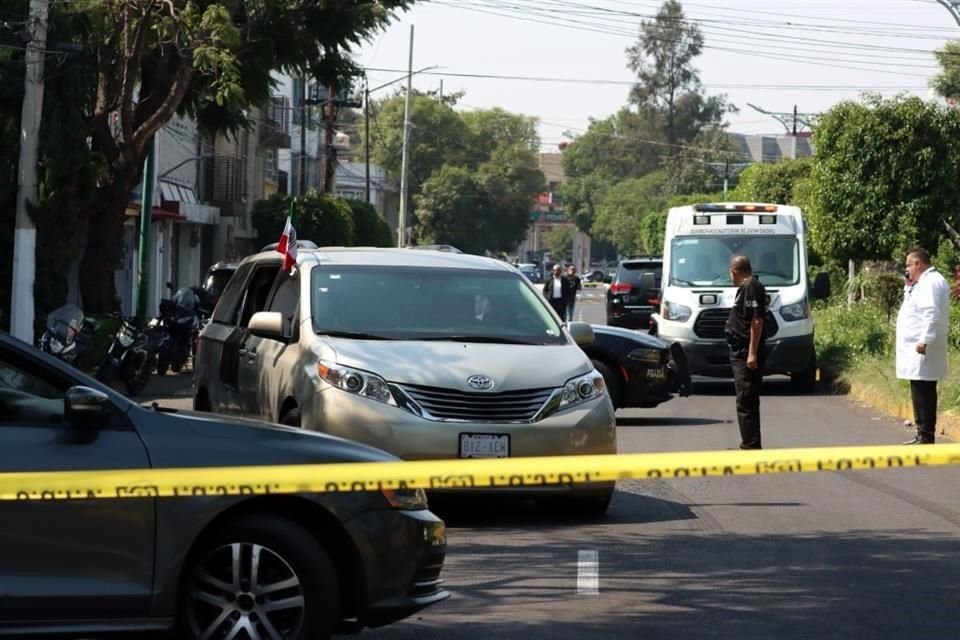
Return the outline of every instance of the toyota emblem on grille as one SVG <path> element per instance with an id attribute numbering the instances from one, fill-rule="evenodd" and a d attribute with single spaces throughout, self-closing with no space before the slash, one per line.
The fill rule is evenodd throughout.
<path id="1" fill-rule="evenodd" d="M 467 381 L 472 388 L 480 390 L 490 390 L 494 385 L 493 380 L 486 376 L 482 375 L 473 375 L 468 378 Z"/>

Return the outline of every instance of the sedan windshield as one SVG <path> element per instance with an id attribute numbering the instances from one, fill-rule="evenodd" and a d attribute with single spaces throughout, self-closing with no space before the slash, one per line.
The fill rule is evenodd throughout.
<path id="1" fill-rule="evenodd" d="M 317 334 L 365 337 L 376 336 L 367 339 L 432 340 L 517 344 L 562 344 L 564 340 L 560 327 L 536 291 L 529 286 L 525 278 L 509 272 L 456 269 L 325 265 L 312 271 L 312 312 L 314 329 Z"/>
<path id="2" fill-rule="evenodd" d="M 671 243 L 670 284 L 678 286 L 732 286 L 729 274 L 729 264 L 732 255 L 741 254 L 749 258 L 755 275 L 767 286 L 784 286 L 798 283 L 800 274 L 799 246 L 796 238 L 792 236 L 717 236 L 677 237 Z"/>

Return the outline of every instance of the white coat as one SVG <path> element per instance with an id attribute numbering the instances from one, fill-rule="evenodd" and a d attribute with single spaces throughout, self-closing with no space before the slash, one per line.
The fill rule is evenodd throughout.
<path id="1" fill-rule="evenodd" d="M 950 300 L 950 290 L 945 280 L 932 266 L 922 274 L 914 285 L 905 288 L 903 302 L 898 313 L 896 325 L 896 374 L 898 378 L 910 380 L 941 380 L 947 377 L 947 341 L 949 326 Z M 926 355 L 919 354 L 916 350 L 916 344 L 926 344 Z"/>

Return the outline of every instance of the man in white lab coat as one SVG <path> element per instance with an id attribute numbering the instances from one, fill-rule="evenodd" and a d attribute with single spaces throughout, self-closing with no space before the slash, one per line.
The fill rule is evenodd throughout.
<path id="1" fill-rule="evenodd" d="M 908 253 L 905 262 L 907 283 L 896 323 L 896 374 L 898 378 L 909 380 L 917 433 L 914 439 L 904 444 L 934 444 L 936 431 L 937 381 L 947 377 L 947 338 L 949 322 L 950 289 L 945 280 L 931 264 L 928 252 L 921 248 L 914 248 Z"/>

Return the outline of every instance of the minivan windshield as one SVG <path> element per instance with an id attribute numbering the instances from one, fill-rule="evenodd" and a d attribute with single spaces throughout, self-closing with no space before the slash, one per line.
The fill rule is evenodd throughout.
<path id="1" fill-rule="evenodd" d="M 316 333 L 365 339 L 436 340 L 514 344 L 563 344 L 565 340 L 560 327 L 542 299 L 523 277 L 511 272 L 432 268 L 324 265 L 312 270 L 312 305 L 313 328 Z"/>
<path id="2" fill-rule="evenodd" d="M 734 254 L 742 254 L 749 258 L 755 275 L 767 286 L 785 286 L 799 283 L 800 273 L 799 245 L 796 237 L 787 235 L 775 236 L 713 235 L 709 236 L 686 236 L 676 237 L 671 244 L 670 271 L 670 284 L 676 286 L 732 286 L 729 274 L 729 261 Z"/>

